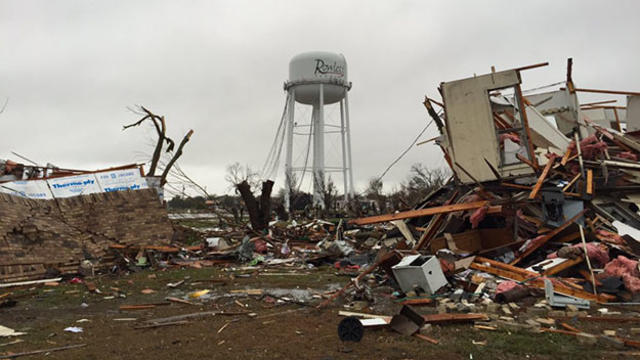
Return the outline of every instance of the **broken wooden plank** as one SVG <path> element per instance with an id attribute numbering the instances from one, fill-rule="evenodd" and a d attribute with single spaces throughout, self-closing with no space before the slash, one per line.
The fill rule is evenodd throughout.
<path id="1" fill-rule="evenodd" d="M 198 305 L 194 303 L 189 301 L 178 298 L 172 297 L 168 297 L 164 299 L 170 302 L 172 302 L 184 304 L 191 305 Z"/>
<path id="2" fill-rule="evenodd" d="M 571 156 L 572 149 L 570 145 L 569 145 L 561 160 L 560 164 L 563 166 L 565 166 L 569 160 L 570 154 Z"/>
<path id="3" fill-rule="evenodd" d="M 517 281 L 529 286 L 544 289 L 545 285 L 543 279 L 536 273 L 507 264 L 480 257 L 476 257 L 475 262 L 471 264 L 471 268 L 493 274 L 508 279 Z M 595 295 L 574 287 L 568 286 L 566 282 L 554 282 L 554 291 L 560 294 L 573 296 L 588 300 L 604 303 L 611 300 L 615 299 L 615 296 L 604 294 Z M 482 264 L 487 262 L 489 266 Z"/>
<path id="4" fill-rule="evenodd" d="M 623 317 L 601 316 L 576 316 L 572 317 L 566 316 L 548 316 L 561 321 L 569 321 L 575 319 L 579 321 L 594 322 L 622 323 L 640 323 L 640 318 L 636 317 Z"/>
<path id="5" fill-rule="evenodd" d="M 144 304 L 142 305 L 122 305 L 118 308 L 121 310 L 141 310 L 152 309 L 156 307 L 156 305 L 154 304 Z"/>
<path id="6" fill-rule="evenodd" d="M 445 214 L 441 213 L 434 216 L 430 221 L 427 227 L 424 231 L 422 235 L 414 247 L 414 250 L 420 250 L 426 244 L 430 242 L 436 234 L 440 227 L 444 219 Z M 448 205 L 452 204 L 459 194 L 457 189 L 453 194 L 443 205 Z"/>
<path id="7" fill-rule="evenodd" d="M 391 214 L 380 215 L 350 220 L 349 223 L 357 225 L 364 225 L 390 221 L 396 220 L 413 218 L 438 214 L 469 210 L 473 210 L 488 205 L 489 201 L 478 201 L 474 202 L 448 205 L 423 209 L 413 210 Z M 488 213 L 497 213 L 501 212 L 501 206 L 490 206 Z"/>
<path id="8" fill-rule="evenodd" d="M 593 170 L 591 169 L 587 169 L 587 177 L 586 182 L 587 180 L 586 189 L 586 193 L 590 195 L 594 194 L 593 193 Z"/>
<path id="9" fill-rule="evenodd" d="M 474 328 L 482 330 L 496 331 L 497 329 L 498 328 L 494 326 L 480 325 L 476 324 L 475 326 L 474 324 Z"/>
<path id="10" fill-rule="evenodd" d="M 563 321 L 560 325 L 567 330 L 578 333 L 581 332 L 580 330 L 564 322 Z"/>
<path id="11" fill-rule="evenodd" d="M 531 244 L 531 246 L 522 254 L 511 262 L 510 265 L 514 265 L 521 261 L 521 260 L 525 258 L 547 242 L 556 235 L 572 224 L 584 214 L 586 210 L 583 210 L 577 214 L 569 220 L 563 224 L 552 231 L 546 234 L 539 240 Z"/>
<path id="12" fill-rule="evenodd" d="M 564 187 L 563 187 L 562 191 L 565 192 L 580 178 L 581 174 L 579 173 Z"/>
<path id="13" fill-rule="evenodd" d="M 439 344 L 439 341 L 428 336 L 417 333 L 412 336 L 414 336 L 418 338 L 429 342 L 436 345 Z"/>
<path id="14" fill-rule="evenodd" d="M 537 181 L 532 190 L 529 196 L 529 199 L 535 199 L 545 180 L 556 158 L 556 155 L 552 153 L 549 159 Z"/>
<path id="15" fill-rule="evenodd" d="M 0 355 L 1 359 L 11 359 L 20 357 L 25 356 L 40 354 L 67 350 L 72 349 L 85 347 L 87 344 L 78 344 L 74 345 L 71 345 L 59 347 L 44 349 L 17 353 L 2 355 Z"/>
<path id="16" fill-rule="evenodd" d="M 548 276 L 550 275 L 554 275 L 562 271 L 572 267 L 584 261 L 584 257 L 577 257 L 573 259 L 568 259 L 565 261 L 544 271 L 543 273 Z"/>
<path id="17" fill-rule="evenodd" d="M 434 301 L 430 298 L 415 298 L 413 299 L 407 299 L 400 302 L 400 304 L 405 305 L 421 305 L 430 304 Z"/>
<path id="18" fill-rule="evenodd" d="M 183 321 L 167 322 L 144 325 L 134 327 L 134 329 L 147 329 L 160 327 L 169 326 L 182 325 L 187 324 L 190 322 L 184 320 Z"/>
<path id="19" fill-rule="evenodd" d="M 475 321 L 485 321 L 489 319 L 486 314 L 478 313 L 456 314 L 458 313 L 445 313 L 441 314 L 432 314 L 422 315 L 426 323 L 438 324 L 445 323 L 453 323 Z"/>
<path id="20" fill-rule="evenodd" d="M 49 282 L 58 282 L 62 280 L 62 277 L 57 277 L 59 278 L 54 278 L 38 280 L 27 281 L 8 283 L 0 283 L 0 288 L 4 288 L 22 286 L 39 284 L 43 284 Z"/>
<path id="21" fill-rule="evenodd" d="M 146 323 L 150 323 L 154 324 L 157 323 L 174 322 L 188 319 L 192 319 L 210 316 L 224 316 L 247 315 L 251 312 L 235 312 L 213 311 L 205 311 L 207 312 L 202 312 L 179 315 L 169 317 L 152 319 L 146 321 Z"/>
<path id="22" fill-rule="evenodd" d="M 389 321 L 391 320 L 392 316 L 382 315 L 371 314 L 355 312 L 347 311 L 342 311 L 342 310 L 338 312 L 339 317 L 340 316 L 350 316 L 363 318 L 368 319 L 383 319 Z"/>

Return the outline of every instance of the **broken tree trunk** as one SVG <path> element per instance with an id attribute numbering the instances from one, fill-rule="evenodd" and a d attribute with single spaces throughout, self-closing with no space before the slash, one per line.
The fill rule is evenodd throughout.
<path id="1" fill-rule="evenodd" d="M 190 140 L 190 138 L 194 132 L 193 130 L 190 130 L 185 136 L 181 142 L 176 152 L 173 156 L 172 158 L 166 166 L 161 176 L 160 185 L 160 186 L 164 186 L 166 183 L 166 178 L 171 168 L 178 159 L 182 154 L 183 147 L 184 147 L 186 143 Z"/>
<path id="2" fill-rule="evenodd" d="M 239 191 L 249 213 L 250 221 L 253 229 L 257 231 L 268 229 L 268 223 L 270 218 L 271 202 L 271 193 L 274 183 L 270 179 L 262 183 L 262 192 L 260 198 L 260 202 L 256 199 L 251 190 L 251 185 L 245 180 L 236 185 L 237 190 Z"/>

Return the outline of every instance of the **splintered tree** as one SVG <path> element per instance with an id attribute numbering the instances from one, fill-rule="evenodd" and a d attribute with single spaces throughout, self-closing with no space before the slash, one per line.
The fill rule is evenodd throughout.
<path id="1" fill-rule="evenodd" d="M 163 148 L 166 143 L 166 148 L 165 152 L 169 153 L 172 152 L 175 147 L 175 143 L 171 138 L 166 135 L 166 124 L 164 116 L 160 116 L 153 113 L 143 106 L 139 106 L 144 115 L 141 119 L 134 123 L 123 127 L 123 131 L 131 127 L 140 126 L 143 122 L 148 121 L 152 122 L 156 130 L 158 137 L 154 151 L 151 160 L 150 168 L 146 175 L 149 177 L 156 176 L 156 174 L 162 153 Z M 183 152 L 184 147 L 194 132 L 193 130 L 189 130 L 180 143 L 177 149 L 172 155 L 170 159 L 164 168 L 160 176 L 160 186 L 165 186 L 169 172 Z"/>
<path id="2" fill-rule="evenodd" d="M 258 200 L 255 195 L 253 189 L 257 189 L 260 183 L 257 173 L 253 172 L 249 167 L 242 167 L 239 163 L 235 163 L 227 167 L 227 174 L 226 179 L 240 194 L 248 211 L 252 229 L 256 231 L 260 231 L 268 229 L 268 224 L 271 217 L 271 193 L 273 188 L 274 182 L 270 180 L 261 182 L 261 193 Z"/>

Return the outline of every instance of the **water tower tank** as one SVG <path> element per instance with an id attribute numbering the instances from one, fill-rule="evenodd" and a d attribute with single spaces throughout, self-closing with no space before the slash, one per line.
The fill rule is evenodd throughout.
<path id="1" fill-rule="evenodd" d="M 295 87 L 295 101 L 300 103 L 313 105 L 318 104 L 319 98 L 320 84 L 323 84 L 324 94 L 324 103 L 327 104 L 335 103 L 343 99 L 345 95 L 345 91 L 350 87 L 347 76 L 347 65 L 344 55 L 327 52 L 314 51 L 300 54 L 292 58 L 289 65 L 289 80 L 287 87 Z"/>

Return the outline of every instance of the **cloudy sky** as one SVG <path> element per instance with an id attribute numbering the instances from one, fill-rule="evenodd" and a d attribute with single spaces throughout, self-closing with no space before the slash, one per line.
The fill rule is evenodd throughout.
<path id="1" fill-rule="evenodd" d="M 287 79 L 289 58 L 303 51 L 322 50 L 344 53 L 349 65 L 350 95 L 354 172 L 358 191 L 364 189 L 367 180 L 380 174 L 412 141 L 429 120 L 421 102 L 425 94 L 440 99 L 436 89 L 439 83 L 489 72 L 492 65 L 501 70 L 547 61 L 551 66 L 523 72 L 524 90 L 564 80 L 566 57 L 574 57 L 574 79 L 576 86 L 640 91 L 639 2 L 635 1 L 331 1 L 86 1 L 17 1 L 0 0 L 0 105 L 8 98 L 7 108 L 0 116 L 0 158 L 16 159 L 11 150 L 42 164 L 50 162 L 62 167 L 93 169 L 149 160 L 153 131 L 147 127 L 122 131 L 122 126 L 139 118 L 126 108 L 141 104 L 166 117 L 169 135 L 178 140 L 190 129 L 196 130 L 180 162 L 184 171 L 214 194 L 229 190 L 224 178 L 226 165 L 237 162 L 261 169 L 271 144 L 284 106 L 283 82 Z M 387 191 L 404 179 L 412 163 L 421 162 L 430 167 L 445 167 L 440 150 L 431 144 L 413 148 L 384 178 Z M 436 135 L 435 126 L 422 136 L 426 140 Z"/>

